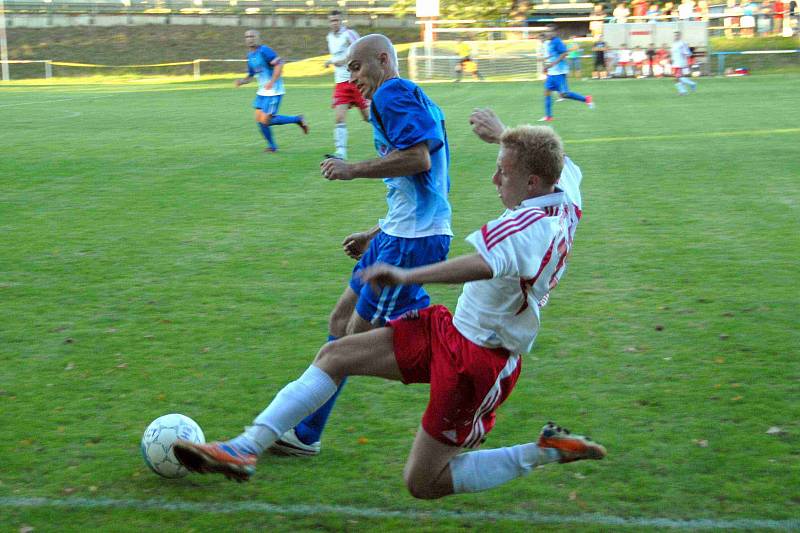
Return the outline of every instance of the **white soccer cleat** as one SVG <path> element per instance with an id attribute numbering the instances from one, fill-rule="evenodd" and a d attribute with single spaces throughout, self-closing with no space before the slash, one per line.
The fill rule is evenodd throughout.
<path id="1" fill-rule="evenodd" d="M 320 455 L 321 447 L 321 443 L 318 441 L 311 444 L 304 444 L 297 436 L 294 429 L 290 429 L 284 433 L 281 437 L 270 446 L 269 450 L 272 454 L 287 456 L 303 457 Z"/>

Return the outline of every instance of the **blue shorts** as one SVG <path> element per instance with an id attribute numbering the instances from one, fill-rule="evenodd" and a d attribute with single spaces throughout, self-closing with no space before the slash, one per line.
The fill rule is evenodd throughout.
<path id="1" fill-rule="evenodd" d="M 267 96 L 257 95 L 253 102 L 253 108 L 260 110 L 266 114 L 273 115 L 277 115 L 281 100 L 282 95 L 272 96 Z"/>
<path id="2" fill-rule="evenodd" d="M 406 268 L 422 266 L 443 261 L 447 258 L 451 237 L 446 235 L 438 235 L 415 238 L 406 238 L 390 236 L 381 231 L 372 239 L 366 252 L 354 267 L 350 283 L 351 289 L 359 296 L 356 306 L 356 310 L 361 318 L 373 324 L 381 326 L 387 321 L 396 318 L 413 309 L 421 309 L 430 305 L 430 298 L 421 285 L 407 285 L 382 288 L 381 292 L 376 294 L 370 285 L 362 282 L 357 273 L 371 265 L 380 262 Z"/>
<path id="3" fill-rule="evenodd" d="M 553 91 L 561 93 L 568 91 L 567 78 L 566 74 L 561 74 L 559 75 L 548 75 L 545 81 L 544 88 L 547 90 Z"/>

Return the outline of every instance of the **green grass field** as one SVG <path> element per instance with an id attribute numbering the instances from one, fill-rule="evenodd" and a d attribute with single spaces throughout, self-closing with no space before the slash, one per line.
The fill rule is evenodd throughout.
<path id="1" fill-rule="evenodd" d="M 0 91 L 0 530 L 81 531 L 92 529 L 135 531 L 156 525 L 168 530 L 509 530 L 645 530 L 663 527 L 800 528 L 800 336 L 798 332 L 800 199 L 798 74 L 731 79 L 701 79 L 698 93 L 680 99 L 667 79 L 574 83 L 574 90 L 593 94 L 599 106 L 593 112 L 574 102 L 557 102 L 555 127 L 584 173 L 584 216 L 567 273 L 545 309 L 539 338 L 486 446 L 496 447 L 531 441 L 549 418 L 606 444 L 607 461 L 547 467 L 492 492 L 428 502 L 413 500 L 403 487 L 402 467 L 427 398 L 427 389 L 366 378 L 352 378 L 332 417 L 321 457 L 308 460 L 264 458 L 253 481 L 245 486 L 202 475 L 169 482 L 150 473 L 139 456 L 139 438 L 150 420 L 168 412 L 183 412 L 199 422 L 209 440 L 235 435 L 289 381 L 305 369 L 326 335 L 327 314 L 345 285 L 352 263 L 339 249 L 345 234 L 370 227 L 386 210 L 380 181 L 325 182 L 317 168 L 332 139 L 329 79 L 290 82 L 283 113 L 305 112 L 313 129 L 307 138 L 294 125 L 277 128 L 280 153 L 264 155 L 250 109 L 251 89 L 232 90 L 230 83 L 10 86 Z M 539 83 L 430 85 L 425 89 L 447 112 L 452 153 L 453 256 L 470 251 L 462 238 L 502 210 L 490 181 L 497 150 L 473 138 L 466 119 L 474 106 L 492 105 L 508 124 L 531 122 L 543 114 Z M 373 157 L 370 128 L 351 116 L 351 158 Z M 431 286 L 432 298 L 453 308 L 460 288 Z"/>

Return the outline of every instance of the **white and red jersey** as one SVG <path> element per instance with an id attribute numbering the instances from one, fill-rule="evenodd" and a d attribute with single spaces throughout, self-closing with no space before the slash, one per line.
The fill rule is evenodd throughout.
<path id="1" fill-rule="evenodd" d="M 329 32 L 327 35 L 327 43 L 332 62 L 345 61 L 349 46 L 359 38 L 358 34 L 354 31 L 342 25 L 337 33 Z M 334 66 L 334 75 L 335 83 L 339 83 L 347 81 L 351 78 L 346 65 L 338 66 Z"/>
<path id="2" fill-rule="evenodd" d="M 685 68 L 689 66 L 689 59 L 692 55 L 689 47 L 683 40 L 677 40 L 672 43 L 671 50 L 671 64 L 673 68 Z"/>
<path id="3" fill-rule="evenodd" d="M 580 169 L 567 157 L 555 192 L 526 200 L 517 208 L 507 211 L 499 218 L 488 223 L 467 238 L 492 269 L 493 279 L 466 282 L 457 304 L 453 323 L 460 333 L 478 345 L 491 348 L 503 347 L 513 353 L 522 353 L 530 351 L 539 329 L 540 309 L 547 301 L 549 294 L 565 271 L 567 258 L 572 246 L 574 234 L 581 215 L 581 199 L 579 187 L 582 177 Z"/>

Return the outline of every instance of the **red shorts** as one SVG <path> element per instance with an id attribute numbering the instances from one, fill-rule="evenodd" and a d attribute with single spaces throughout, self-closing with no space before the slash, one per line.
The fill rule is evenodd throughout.
<path id="1" fill-rule="evenodd" d="M 682 77 L 685 75 L 685 71 L 688 70 L 684 67 L 673 67 L 673 76 L 676 78 Z"/>
<path id="2" fill-rule="evenodd" d="M 432 437 L 447 445 L 471 448 L 480 446 L 495 423 L 495 411 L 507 398 L 517 382 L 521 369 L 521 358 L 502 348 L 491 349 L 477 345 L 460 334 L 452 323 L 452 315 L 445 306 L 435 305 L 419 311 L 413 311 L 386 324 L 393 329 L 393 344 L 396 359 L 405 383 L 430 383 L 429 403 L 422 417 L 422 427 Z"/>
<path id="3" fill-rule="evenodd" d="M 356 85 L 348 81 L 335 84 L 332 99 L 332 108 L 341 105 L 357 106 L 362 109 L 368 108 L 369 104 L 363 97 Z"/>

